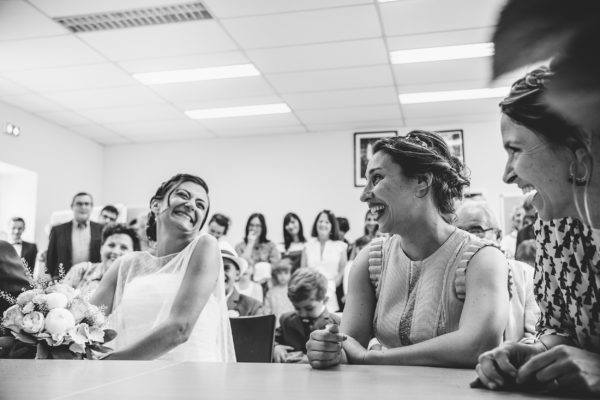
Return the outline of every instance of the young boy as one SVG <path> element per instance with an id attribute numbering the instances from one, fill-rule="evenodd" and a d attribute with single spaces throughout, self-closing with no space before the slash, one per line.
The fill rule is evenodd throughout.
<path id="1" fill-rule="evenodd" d="M 288 296 L 296 311 L 285 313 L 280 318 L 280 326 L 276 329 L 273 357 L 275 362 L 306 362 L 306 344 L 312 331 L 325 328 L 329 324 L 340 324 L 340 318 L 326 309 L 328 281 L 324 275 L 314 269 L 308 268 L 299 268 L 292 276 L 288 285 Z"/>

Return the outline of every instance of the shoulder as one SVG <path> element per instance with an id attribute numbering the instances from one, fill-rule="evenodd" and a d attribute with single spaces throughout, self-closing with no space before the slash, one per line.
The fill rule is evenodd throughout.
<path id="1" fill-rule="evenodd" d="M 262 303 L 250 296 L 240 293 L 238 302 L 247 304 L 250 308 L 258 307 L 262 305 Z"/>
<path id="2" fill-rule="evenodd" d="M 331 241 L 331 242 L 337 249 L 345 251 L 347 249 L 348 245 L 343 241 L 339 240 L 334 240 L 336 241 Z"/>
<path id="3" fill-rule="evenodd" d="M 284 322 L 286 324 L 291 322 L 294 320 L 298 319 L 298 316 L 296 312 L 294 311 L 288 311 L 290 312 L 283 313 L 280 318 L 280 322 L 283 326 Z"/>
<path id="4" fill-rule="evenodd" d="M 69 221 L 61 224 L 56 225 L 51 228 L 51 231 L 60 232 L 62 232 L 68 230 L 72 225 L 73 221 Z"/>

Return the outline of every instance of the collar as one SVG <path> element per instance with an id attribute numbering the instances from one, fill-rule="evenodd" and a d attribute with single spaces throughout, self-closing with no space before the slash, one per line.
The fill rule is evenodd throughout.
<path id="1" fill-rule="evenodd" d="M 14 245 L 22 245 L 23 241 L 21 240 L 19 240 L 12 243 Z"/>
<path id="2" fill-rule="evenodd" d="M 79 222 L 78 222 L 75 220 L 73 220 L 73 227 L 77 228 L 78 229 L 86 229 L 89 225 L 89 221 Z"/>

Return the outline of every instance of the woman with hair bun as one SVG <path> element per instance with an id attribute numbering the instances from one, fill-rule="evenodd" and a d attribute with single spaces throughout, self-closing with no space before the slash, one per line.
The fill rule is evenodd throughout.
<path id="1" fill-rule="evenodd" d="M 367 184 L 360 198 L 376 216 L 380 231 L 392 236 L 375 239 L 358 254 L 350 274 L 348 295 L 341 326 L 313 332 L 307 345 L 309 361 L 314 368 L 326 368 L 340 363 L 414 365 L 448 367 L 473 367 L 482 349 L 491 349 L 501 342 L 509 305 L 507 262 L 501 251 L 489 243 L 448 223 L 454 211 L 454 200 L 462 197 L 463 190 L 469 183 L 461 162 L 450 154 L 447 144 L 437 133 L 413 130 L 406 136 L 379 140 L 374 146 L 374 154 L 367 166 Z M 466 298 L 457 298 L 455 278 L 461 268 L 466 275 Z M 377 350 L 366 350 L 373 335 L 383 347 Z"/>
<path id="2" fill-rule="evenodd" d="M 116 260 L 103 278 L 92 300 L 93 304 L 106 307 L 112 325 L 118 334 L 114 344 L 115 351 L 104 358 L 114 360 L 122 359 L 141 360 L 163 359 L 181 361 L 209 361 L 222 362 L 235 361 L 235 356 L 225 297 L 222 260 L 216 239 L 208 234 L 198 235 L 209 212 L 208 186 L 200 177 L 187 174 L 178 174 L 162 184 L 150 201 L 150 211 L 147 232 L 150 239 L 156 242 L 156 255 L 145 252 L 136 252 L 125 255 Z"/>

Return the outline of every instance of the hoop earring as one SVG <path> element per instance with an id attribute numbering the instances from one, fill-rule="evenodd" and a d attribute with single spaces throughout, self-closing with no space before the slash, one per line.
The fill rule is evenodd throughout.
<path id="1" fill-rule="evenodd" d="M 589 172 L 586 164 L 582 163 L 583 166 L 585 171 L 583 176 L 581 177 L 577 177 L 575 176 L 575 172 L 574 170 L 578 162 L 574 161 L 570 164 L 569 171 L 569 175 L 568 180 L 571 184 L 572 183 L 574 182 L 576 186 L 582 186 L 586 185 L 588 178 L 588 172 Z"/>

